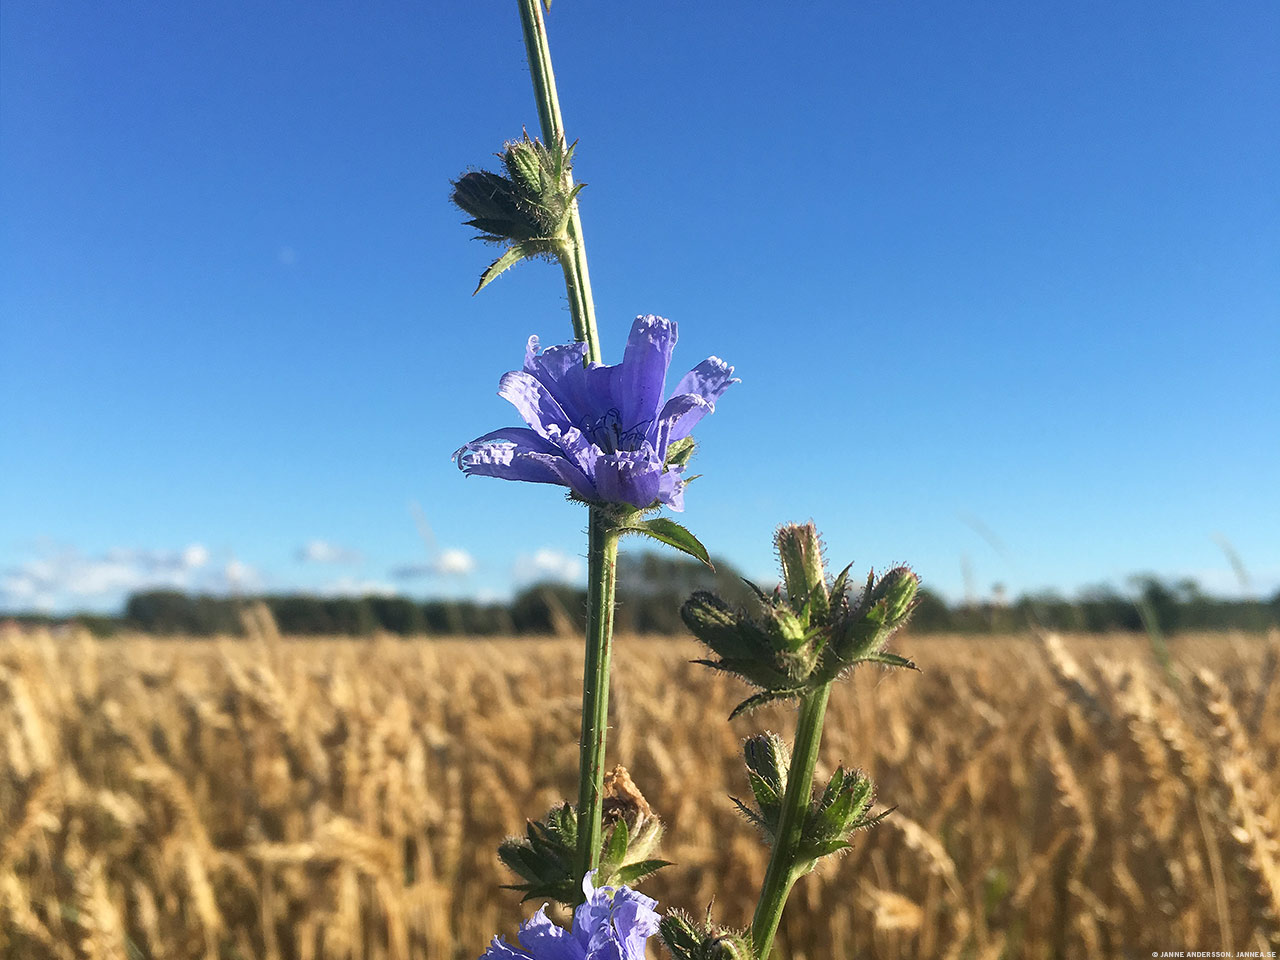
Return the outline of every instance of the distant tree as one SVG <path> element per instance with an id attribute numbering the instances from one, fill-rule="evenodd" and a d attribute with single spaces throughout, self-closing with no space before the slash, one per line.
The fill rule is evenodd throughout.
<path id="1" fill-rule="evenodd" d="M 366 636 L 372 634 L 378 626 L 367 598 L 336 597 L 325 601 L 325 612 L 335 634 L 351 636 Z"/>
<path id="2" fill-rule="evenodd" d="M 438 635 L 460 635 L 466 632 L 466 625 L 462 606 L 455 600 L 436 600 L 427 602 L 421 606 L 425 628 L 428 633 Z"/>
<path id="3" fill-rule="evenodd" d="M 123 624 L 121 618 L 105 615 L 80 613 L 74 616 L 73 621 L 76 625 L 85 629 L 96 638 L 104 639 L 114 637 L 120 630 Z"/>
<path id="4" fill-rule="evenodd" d="M 194 600 L 183 592 L 172 590 L 156 590 L 132 594 L 128 599 L 125 608 L 125 619 L 142 631 L 160 634 L 173 635 L 177 634 L 202 635 L 206 633 L 197 619 Z"/>
<path id="5" fill-rule="evenodd" d="M 381 629 L 403 636 L 418 635 L 426 632 L 426 622 L 421 606 L 408 598 L 397 596 L 370 596 L 365 598 L 375 621 Z"/>
<path id="6" fill-rule="evenodd" d="M 282 633 L 294 635 L 328 635 L 337 632 L 327 609 L 324 599 L 308 595 L 286 595 L 282 596 L 269 596 L 264 599 Z"/>
<path id="7" fill-rule="evenodd" d="M 953 629 L 952 613 L 945 600 L 938 594 L 922 587 L 918 593 L 918 604 L 910 622 L 910 629 L 916 632 L 943 632 Z"/>
<path id="8" fill-rule="evenodd" d="M 1185 581 L 1177 586 L 1170 586 L 1153 575 L 1139 575 L 1131 578 L 1131 582 L 1138 592 L 1137 602 L 1140 608 L 1153 622 L 1154 627 L 1165 634 L 1172 634 L 1183 627 L 1184 615 L 1179 595 L 1185 593 L 1188 584 L 1194 585 L 1194 581 Z"/>
<path id="9" fill-rule="evenodd" d="M 552 635 L 585 630 L 586 591 L 561 583 L 545 582 L 530 586 L 516 594 L 510 606 L 511 618 L 516 634 Z"/>

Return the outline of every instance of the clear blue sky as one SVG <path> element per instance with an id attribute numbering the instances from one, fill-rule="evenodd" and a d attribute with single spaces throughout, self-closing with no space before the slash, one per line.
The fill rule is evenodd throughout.
<path id="1" fill-rule="evenodd" d="M 632 316 L 657 312 L 680 322 L 675 376 L 713 352 L 736 365 L 741 380 L 700 427 L 699 471 L 684 518 L 711 549 L 758 578 L 772 573 L 771 531 L 779 521 L 814 518 L 840 565 L 912 561 L 929 585 L 955 598 L 971 587 L 1070 590 L 1144 570 L 1198 577 L 1214 590 L 1239 589 L 1215 534 L 1233 543 L 1260 593 L 1280 586 L 1280 15 L 1274 0 L 1222 2 L 620 4 L 556 0 L 549 27 L 569 136 L 578 138 L 583 219 L 607 360 L 617 360 Z M 462 478 L 449 456 L 465 440 L 518 419 L 495 393 L 498 375 L 519 365 L 527 335 L 570 339 L 559 270 L 523 263 L 473 299 L 474 281 L 493 250 L 474 242 L 447 201 L 449 181 L 537 122 L 514 3 L 303 2 L 186 4 L 5 1 L 0 38 L 0 607 L 113 608 L 127 589 L 153 584 L 499 595 L 540 574 L 580 575 L 585 515 L 549 487 Z"/>

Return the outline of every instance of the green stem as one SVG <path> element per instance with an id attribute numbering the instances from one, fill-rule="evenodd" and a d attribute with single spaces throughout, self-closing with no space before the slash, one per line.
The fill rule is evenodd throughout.
<path id="1" fill-rule="evenodd" d="M 580 751 L 580 775 L 577 814 L 577 877 L 581 878 L 598 866 L 601 852 L 603 784 L 615 584 L 619 531 L 607 514 L 593 506 L 590 510 L 589 544 L 588 618 L 585 647 Z"/>
<path id="2" fill-rule="evenodd" d="M 541 0 L 517 0 L 520 13 L 527 56 L 534 88 L 543 140 L 549 146 L 559 145 L 563 147 L 567 142 L 565 135 L 541 4 Z M 576 339 L 587 343 L 587 360 L 597 362 L 602 360 L 596 326 L 595 313 L 578 205 L 576 198 L 571 204 L 567 248 L 559 257 L 565 273 L 569 302 Z M 572 173 L 565 172 L 565 190 L 573 187 Z"/>
<path id="3" fill-rule="evenodd" d="M 790 890 L 800 875 L 796 857 L 811 799 L 813 778 L 821 739 L 823 722 L 830 691 L 830 683 L 802 697 L 787 785 L 773 849 L 753 921 L 751 933 L 755 956 L 763 960 L 768 957 Z"/>
<path id="4" fill-rule="evenodd" d="M 588 567 L 588 612 L 584 665 L 577 828 L 576 871 L 579 878 L 598 867 L 601 852 L 603 785 L 616 570 L 619 531 L 608 515 L 595 507 L 590 509 Z M 541 0 L 517 0 L 543 140 L 549 146 L 565 147 L 566 143 Z M 562 267 L 576 340 L 586 343 L 586 363 L 602 361 L 577 199 L 571 204 L 567 240 L 557 256 Z M 572 174 L 565 172 L 565 191 L 573 188 Z"/>

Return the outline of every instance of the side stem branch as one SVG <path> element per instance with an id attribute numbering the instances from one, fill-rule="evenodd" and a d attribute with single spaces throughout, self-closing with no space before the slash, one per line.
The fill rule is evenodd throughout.
<path id="1" fill-rule="evenodd" d="M 796 857 L 811 799 L 813 778 L 821 740 L 823 721 L 830 691 L 830 683 L 802 697 L 787 785 L 772 853 L 753 920 L 751 934 L 755 956 L 763 960 L 768 957 L 790 890 L 800 875 Z"/>

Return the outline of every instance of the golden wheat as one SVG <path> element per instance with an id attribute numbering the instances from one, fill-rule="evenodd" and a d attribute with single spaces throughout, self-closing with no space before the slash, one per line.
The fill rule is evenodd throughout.
<path id="1" fill-rule="evenodd" d="M 512 932 L 523 914 L 494 855 L 498 841 L 576 790 L 579 649 L 569 640 L 297 641 L 281 638 L 263 609 L 245 615 L 251 641 L 94 640 L 7 630 L 0 648 L 0 957 L 172 960 L 451 960 L 477 957 L 494 931 Z M 920 676 L 865 670 L 833 694 L 819 776 L 843 762 L 866 770 L 896 813 L 797 886 L 777 943 L 785 958 L 985 958 L 1134 956 L 1166 949 L 1261 949 L 1276 942 L 1280 857 L 1280 699 L 1273 695 L 1280 636 L 1177 638 L 1169 674 L 1132 638 L 918 638 L 902 643 L 926 668 Z M 728 794 L 743 795 L 740 739 L 765 727 L 789 732 L 785 706 L 726 723 L 743 690 L 687 661 L 696 653 L 686 642 L 622 637 L 617 646 L 610 758 L 624 764 L 668 828 L 663 856 L 676 862 L 645 887 L 664 904 L 700 913 L 713 898 L 719 922 L 745 926 L 767 858 L 758 838 L 734 813 Z"/>

